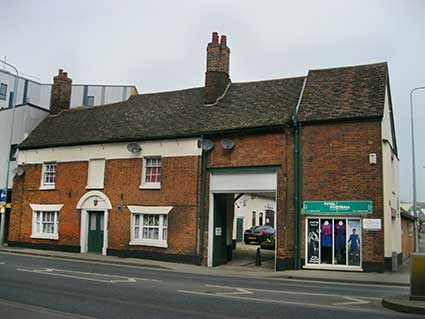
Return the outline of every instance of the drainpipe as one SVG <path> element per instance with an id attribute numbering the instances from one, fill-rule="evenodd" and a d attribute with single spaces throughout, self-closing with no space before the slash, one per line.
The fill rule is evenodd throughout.
<path id="1" fill-rule="evenodd" d="M 302 183 L 301 142 L 301 124 L 298 120 L 298 112 L 304 90 L 306 84 L 307 76 L 304 80 L 303 86 L 299 97 L 298 102 L 294 111 L 293 121 L 294 127 L 294 186 L 295 190 L 294 190 L 295 226 L 295 252 L 294 269 L 301 269 L 301 251 L 300 247 L 301 223 L 301 210 L 302 206 L 301 201 Z"/>
<path id="2" fill-rule="evenodd" d="M 202 263 L 204 256 L 204 248 L 205 226 L 205 218 L 206 190 L 206 186 L 207 164 L 207 151 L 203 150 L 202 149 L 201 162 L 201 188 L 200 211 L 200 233 L 199 244 L 200 242 L 199 249 L 199 260 L 200 264 Z"/>

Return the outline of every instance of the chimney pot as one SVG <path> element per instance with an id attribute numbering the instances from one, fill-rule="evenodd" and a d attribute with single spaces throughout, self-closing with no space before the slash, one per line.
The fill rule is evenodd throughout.
<path id="1" fill-rule="evenodd" d="M 67 72 L 63 72 L 63 76 L 67 78 L 68 74 Z"/>
<path id="2" fill-rule="evenodd" d="M 227 45 L 227 39 L 226 35 L 222 35 L 221 37 L 220 44 L 222 47 L 226 47 Z"/>
<path id="3" fill-rule="evenodd" d="M 214 43 L 218 44 L 219 37 L 217 32 L 213 32 L 212 35 L 212 43 Z"/>
<path id="4" fill-rule="evenodd" d="M 62 75 L 63 73 L 63 69 L 59 69 L 59 73 L 57 74 Z"/>

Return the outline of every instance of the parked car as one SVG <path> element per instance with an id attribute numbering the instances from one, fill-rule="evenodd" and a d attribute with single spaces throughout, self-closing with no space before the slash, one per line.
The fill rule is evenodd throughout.
<path id="1" fill-rule="evenodd" d="M 245 244 L 250 244 L 248 243 L 255 242 L 260 243 L 260 244 L 269 238 L 275 237 L 274 236 L 274 228 L 270 226 L 254 226 L 244 232 L 244 240 Z"/>

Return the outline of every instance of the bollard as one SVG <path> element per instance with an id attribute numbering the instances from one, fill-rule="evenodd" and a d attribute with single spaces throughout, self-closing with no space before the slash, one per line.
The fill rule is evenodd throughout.
<path id="1" fill-rule="evenodd" d="M 410 265 L 411 269 L 410 270 L 410 300 L 425 301 L 425 253 L 413 253 L 411 256 Z"/>
<path id="2" fill-rule="evenodd" d="M 257 247 L 256 260 L 256 266 L 261 266 L 261 256 L 260 247 Z"/>

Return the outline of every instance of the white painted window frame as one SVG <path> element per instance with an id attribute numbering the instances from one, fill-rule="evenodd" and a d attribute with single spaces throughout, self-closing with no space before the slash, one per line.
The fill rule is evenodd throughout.
<path id="1" fill-rule="evenodd" d="M 161 182 L 146 182 L 146 174 L 147 168 L 146 163 L 147 159 L 159 158 L 160 160 L 161 165 L 160 166 L 160 179 L 162 179 L 162 172 L 163 174 L 162 167 L 162 157 L 160 156 L 149 156 L 143 158 L 142 175 L 140 189 L 160 189 L 161 187 Z"/>
<path id="2" fill-rule="evenodd" d="M 40 190 L 48 190 L 55 189 L 57 172 L 57 163 L 55 162 L 44 162 L 42 165 L 41 181 L 40 186 Z M 45 180 L 45 176 L 47 165 L 53 165 L 51 164 L 55 164 L 55 182 L 53 183 L 46 183 Z"/>
<path id="3" fill-rule="evenodd" d="M 37 239 L 42 239 L 59 240 L 59 212 L 63 206 L 63 204 L 45 204 L 47 205 L 39 204 L 29 204 L 33 212 L 32 215 L 32 232 L 30 238 Z M 54 233 L 45 233 L 36 231 L 36 218 L 37 212 L 45 213 L 47 212 L 51 212 L 55 213 L 54 218 Z M 41 225 L 40 229 L 42 230 L 42 223 L 41 221 Z M 42 216 L 40 220 L 42 221 Z"/>
<path id="4" fill-rule="evenodd" d="M 131 214 L 130 240 L 129 245 L 135 245 L 150 246 L 155 247 L 168 248 L 168 213 L 170 212 L 173 207 L 171 206 L 137 206 L 129 205 L 128 208 Z M 159 224 L 159 239 L 145 239 L 141 238 L 143 231 L 143 221 L 144 215 L 160 215 Z M 139 237 L 137 240 L 134 235 L 136 215 L 139 215 Z M 165 227 L 167 230 L 167 239 L 163 239 L 163 230 Z M 164 217 L 167 217 L 167 226 L 164 226 Z"/>

